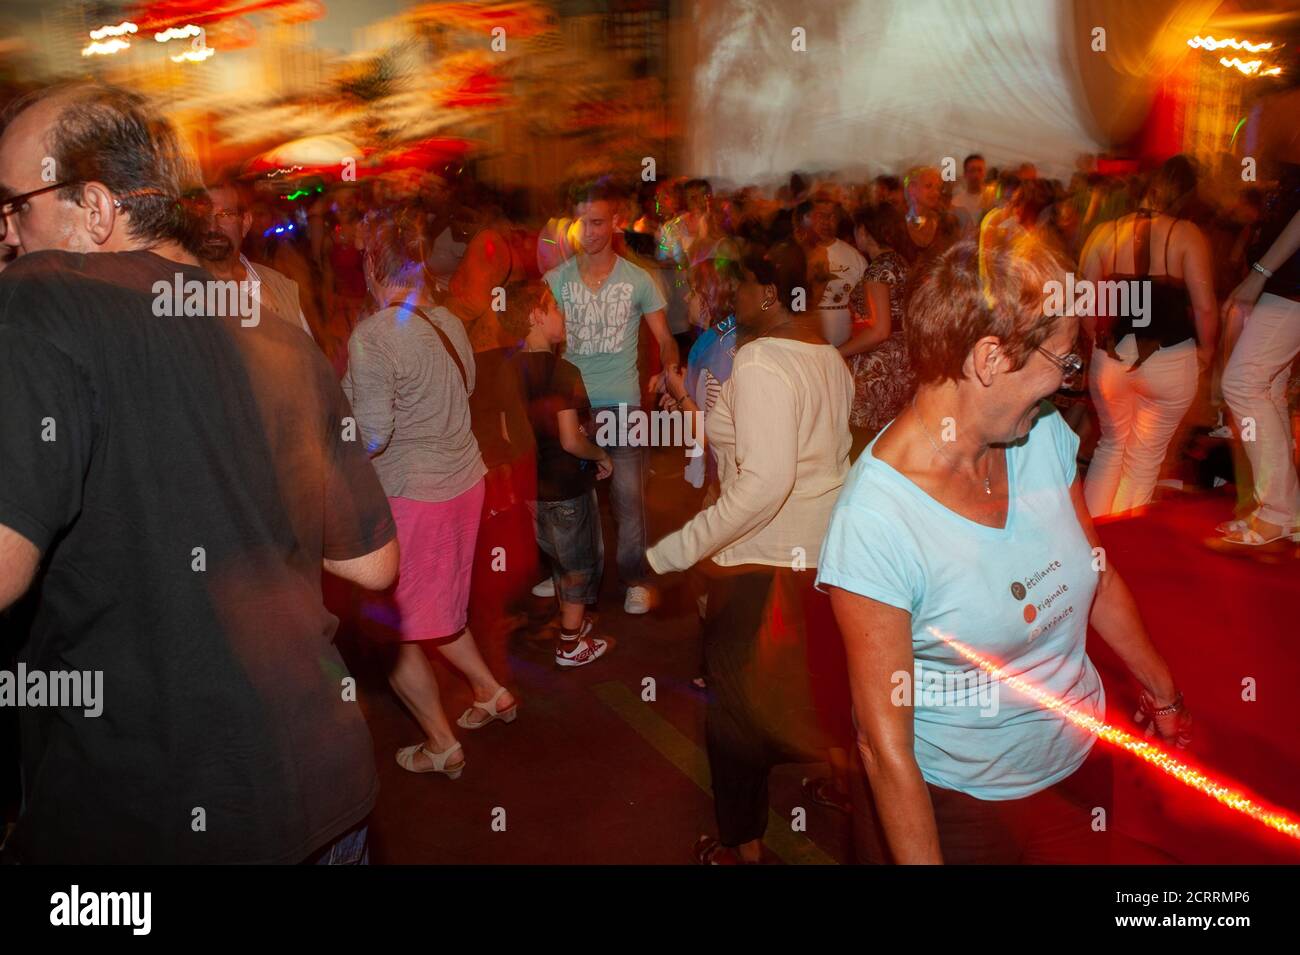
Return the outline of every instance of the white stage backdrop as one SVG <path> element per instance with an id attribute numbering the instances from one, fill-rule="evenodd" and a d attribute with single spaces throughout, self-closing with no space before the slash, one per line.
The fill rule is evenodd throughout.
<path id="1" fill-rule="evenodd" d="M 696 63 L 692 80 L 690 138 L 687 149 L 689 171 L 735 184 L 772 182 L 795 170 L 902 171 L 913 164 L 938 164 L 943 157 L 982 152 L 993 167 L 1031 159 L 1044 174 L 1068 176 L 1079 153 L 1102 149 L 1087 119 L 1068 42 L 1069 0 L 703 0 L 695 6 Z M 807 52 L 792 51 L 792 29 L 805 28 Z"/>

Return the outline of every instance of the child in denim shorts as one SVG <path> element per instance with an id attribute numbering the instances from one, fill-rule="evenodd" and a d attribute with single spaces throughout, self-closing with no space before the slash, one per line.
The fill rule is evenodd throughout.
<path id="1" fill-rule="evenodd" d="M 597 602 L 604 561 L 604 549 L 595 483 L 613 473 L 611 457 L 587 436 L 591 431 L 591 408 L 579 370 L 572 364 L 555 354 L 554 348 L 566 342 L 565 319 L 548 288 L 540 283 L 512 291 L 508 310 L 521 319 L 526 309 L 528 330 L 521 349 L 512 359 L 526 401 L 537 444 L 538 500 L 531 502 L 538 544 L 551 561 L 555 592 L 559 602 L 561 630 L 555 653 L 556 666 L 573 669 L 593 662 L 607 651 L 608 641 L 591 636 L 593 623 L 585 608 Z"/>

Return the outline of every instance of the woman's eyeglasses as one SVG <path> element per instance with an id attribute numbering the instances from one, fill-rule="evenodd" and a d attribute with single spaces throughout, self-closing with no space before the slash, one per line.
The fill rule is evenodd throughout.
<path id="1" fill-rule="evenodd" d="M 1061 371 L 1063 376 L 1062 387 L 1069 388 L 1079 379 L 1085 367 L 1082 359 L 1077 353 L 1071 353 L 1063 356 L 1059 356 L 1047 350 L 1041 346 L 1036 346 L 1039 351 L 1056 365 Z"/>

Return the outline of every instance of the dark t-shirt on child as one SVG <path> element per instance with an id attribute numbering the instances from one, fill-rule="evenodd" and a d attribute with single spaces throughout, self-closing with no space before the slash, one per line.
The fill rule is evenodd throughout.
<path id="1" fill-rule="evenodd" d="M 522 351 L 514 357 L 513 362 L 518 374 L 537 445 L 538 483 L 538 501 L 568 500 L 582 495 L 595 486 L 595 464 L 568 453 L 561 444 L 558 423 L 558 413 L 569 408 L 577 411 L 580 426 L 589 436 L 593 435 L 590 404 L 581 375 L 576 366 L 552 353 Z"/>

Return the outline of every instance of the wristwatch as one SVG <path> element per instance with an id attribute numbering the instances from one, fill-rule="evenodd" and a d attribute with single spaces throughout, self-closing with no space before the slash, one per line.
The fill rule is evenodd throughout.
<path id="1" fill-rule="evenodd" d="M 1274 276 L 1274 272 L 1266 268 L 1258 262 L 1254 262 L 1251 267 L 1255 271 L 1263 275 L 1267 278 L 1271 278 Z"/>

